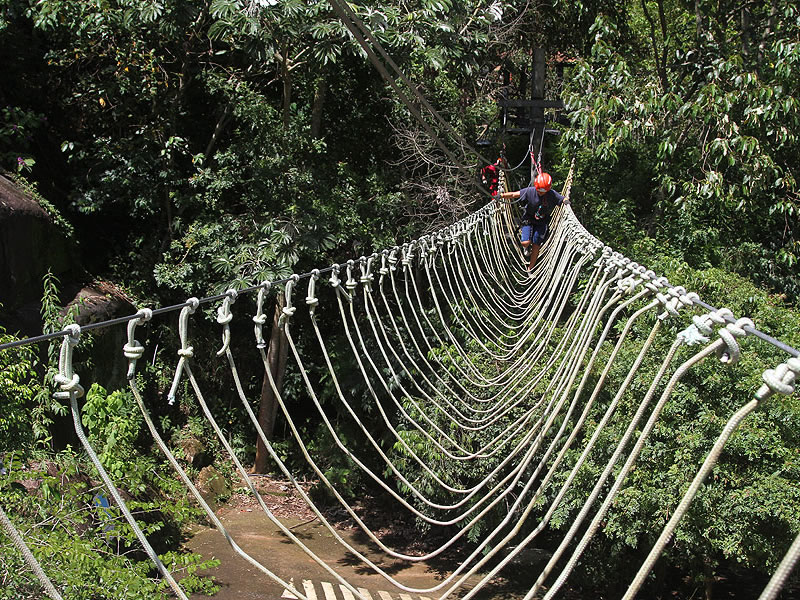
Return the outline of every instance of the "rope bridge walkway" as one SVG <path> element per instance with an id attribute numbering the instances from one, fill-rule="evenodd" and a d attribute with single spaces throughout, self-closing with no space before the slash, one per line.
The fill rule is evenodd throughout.
<path id="1" fill-rule="evenodd" d="M 557 209 L 535 270 L 528 276 L 516 236 L 515 216 L 510 205 L 493 202 L 449 227 L 399 247 L 283 281 L 285 303 L 279 323 L 308 397 L 339 452 L 404 510 L 428 527 L 453 532 L 441 545 L 419 556 L 390 547 L 359 515 L 316 458 L 271 374 L 264 335 L 265 303 L 276 282 L 254 286 L 255 314 L 242 309 L 241 319 L 253 319 L 255 351 L 261 356 L 265 374 L 296 444 L 312 471 L 371 542 L 392 558 L 415 562 L 441 556 L 469 536 L 475 547 L 454 571 L 429 588 L 410 587 L 341 536 L 295 477 L 262 430 L 244 383 L 254 375 L 238 371 L 231 326 L 242 290 L 202 300 L 193 297 L 180 307 L 178 357 L 168 402 L 196 401 L 263 513 L 349 597 L 366 600 L 366 591 L 350 583 L 271 512 L 226 436 L 193 369 L 192 318 L 202 302 L 215 302 L 222 335 L 216 358 L 232 376 L 241 405 L 274 462 L 334 538 L 397 592 L 435 598 L 472 598 L 544 532 L 579 480 L 591 477 L 590 490 L 570 514 L 569 529 L 549 531 L 563 537 L 524 599 L 557 597 L 614 506 L 677 384 L 703 361 L 717 361 L 721 370 L 739 361 L 741 337 L 759 333 L 750 321 L 706 305 L 694 295 L 606 247 L 584 229 L 567 204 Z M 672 514 L 623 597 L 634 599 L 737 427 L 774 394 L 791 395 L 800 367 L 797 351 L 783 345 L 790 357 L 764 374 L 762 387 L 728 420 L 677 506 L 665 507 Z M 287 592 L 286 596 L 309 600 L 308 586 L 296 586 L 244 551 L 213 511 L 160 434 L 146 407 L 163 400 L 143 397 L 139 362 L 146 349 L 136 338 L 137 329 L 170 309 L 145 310 L 104 325 L 127 326 L 128 383 L 154 442 L 214 526 L 240 557 Z M 56 397 L 70 403 L 76 434 L 142 547 L 178 598 L 188 596 L 159 558 L 116 487 L 86 437 L 78 401 L 84 392 L 71 360 L 82 334 L 93 327 L 70 326 L 63 333 Z M 318 377 L 311 377 L 298 346 L 311 345 L 320 352 L 338 404 L 336 414 L 346 414 L 371 449 L 368 457 L 357 454 L 334 423 L 330 398 L 322 398 Z M 8 515 L 0 509 L 1 523 L 51 599 L 63 598 Z M 343 353 L 354 363 L 373 405 L 368 411 L 355 403 L 341 369 Z M 800 553 L 798 536 L 760 598 L 776 598 Z M 319 322 L 336 322 L 347 346 L 332 348 Z M 481 477 L 466 482 L 452 476 L 454 469 L 472 468 Z M 295 333 L 296 311 L 308 311 L 308 326 Z M 601 439 L 614 435 L 613 451 L 599 453 Z M 612 368 L 628 373 L 611 390 Z M 673 338 L 666 352 L 654 350 L 666 334 Z M 621 364 L 627 348 L 637 348 L 631 364 Z M 644 323 L 651 329 L 644 339 L 634 332 Z M 395 451 L 386 451 L 385 436 L 389 435 Z M 500 513 L 503 519 L 487 522 L 487 515 Z M 564 191 L 568 198 L 572 179 L 570 173 Z M 583 469 L 590 461 L 600 469 Z"/>

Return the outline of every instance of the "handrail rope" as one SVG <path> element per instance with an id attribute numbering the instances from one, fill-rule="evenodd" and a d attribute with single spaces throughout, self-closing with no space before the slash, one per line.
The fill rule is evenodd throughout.
<path id="1" fill-rule="evenodd" d="M 59 331 L 35 336 L 0 344 L 0 351 L 40 343 L 62 337 L 70 332 L 69 326 Z M 795 357 L 800 357 L 800 350 L 793 347 L 761 331 L 754 326 L 744 326 L 745 331 L 758 338 Z M 130 315 L 96 322 L 81 326 L 81 331 L 85 332 L 126 323 L 138 317 L 138 312 Z M 263 283 L 238 290 L 239 294 L 246 294 L 275 285 L 286 284 L 292 277 L 263 282 Z M 189 305 L 185 302 L 179 304 L 151 309 L 154 317 L 180 310 Z M 485 212 L 492 206 L 489 202 L 479 210 L 440 230 L 441 232 L 453 230 L 471 217 Z M 593 240 L 602 246 L 602 244 L 583 227 L 569 208 L 569 218 L 589 240 Z M 332 272 L 334 267 L 330 266 L 322 269 L 317 269 L 297 275 L 301 280 L 309 278 L 315 270 L 321 274 Z M 200 305 L 223 300 L 227 294 L 219 294 L 199 299 Z M 696 302 L 708 310 L 713 310 L 714 307 L 700 299 Z M 378 257 L 382 254 L 376 252 L 371 256 Z M 735 321 L 736 316 L 726 317 Z M 395 246 L 393 250 L 399 250 L 399 246 Z"/>

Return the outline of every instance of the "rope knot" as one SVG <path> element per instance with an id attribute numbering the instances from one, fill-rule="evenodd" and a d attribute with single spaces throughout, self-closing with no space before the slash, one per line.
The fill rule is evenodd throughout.
<path id="1" fill-rule="evenodd" d="M 661 293 L 657 293 L 656 296 L 657 300 L 664 306 L 665 311 L 658 318 L 663 320 L 670 316 L 678 316 L 677 305 L 680 303 L 676 297 L 668 298 L 665 294 Z"/>
<path id="2" fill-rule="evenodd" d="M 65 329 L 70 333 L 67 334 L 68 338 L 68 343 L 72 346 L 76 346 L 79 342 L 79 338 L 81 333 L 81 329 L 80 325 L 73 323 L 74 324 L 67 325 Z"/>
<path id="3" fill-rule="evenodd" d="M 732 328 L 730 323 L 725 327 L 719 329 L 718 333 L 720 337 L 725 343 L 725 347 L 717 350 L 717 355 L 720 361 L 726 364 L 733 364 L 737 363 L 740 357 L 740 347 L 736 338 L 747 334 L 742 328 L 745 323 L 740 326 L 738 321 Z M 732 312 L 728 309 L 724 308 L 718 310 L 712 319 L 716 322 L 720 322 L 715 319 L 719 319 L 725 323 L 724 315 L 732 316 Z M 749 319 L 743 320 L 739 320 L 752 323 Z"/>
<path id="4" fill-rule="evenodd" d="M 340 281 L 338 275 L 340 271 L 340 265 L 335 262 L 332 266 L 332 272 L 329 281 L 330 285 L 335 289 L 339 287 Z"/>
<path id="5" fill-rule="evenodd" d="M 684 294 L 679 297 L 680 302 L 685 306 L 692 306 L 700 300 L 699 295 L 695 292 L 689 292 L 688 294 Z"/>
<path id="6" fill-rule="evenodd" d="M 137 320 L 143 322 L 147 322 L 151 320 L 153 316 L 153 310 L 149 308 L 141 308 L 137 313 Z"/>
<path id="7" fill-rule="evenodd" d="M 760 388 L 756 395 L 761 400 L 771 393 L 778 393 L 784 395 L 791 395 L 795 390 L 795 382 L 800 376 L 800 358 L 793 357 L 780 365 L 774 370 L 770 369 L 766 370 L 762 375 L 765 385 Z"/>
<path id="8" fill-rule="evenodd" d="M 223 326 L 222 348 L 215 354 L 219 357 L 228 351 L 230 343 L 230 330 L 229 323 L 233 320 L 233 315 L 230 309 L 230 305 L 236 301 L 238 294 L 234 289 L 228 289 L 222 304 L 217 311 L 217 323 Z"/>
<path id="9" fill-rule="evenodd" d="M 67 332 L 64 336 L 60 352 L 59 363 L 59 371 L 54 378 L 55 383 L 60 384 L 60 390 L 53 394 L 54 399 L 65 400 L 70 399 L 74 393 L 76 398 L 84 396 L 84 389 L 79 383 L 80 379 L 78 375 L 73 372 L 72 362 L 73 348 L 78 344 L 81 331 L 80 325 L 72 324 L 66 327 Z"/>
<path id="10" fill-rule="evenodd" d="M 283 315 L 290 317 L 294 315 L 296 311 L 296 307 L 292 306 L 288 307 L 283 307 L 282 310 Z"/>
<path id="11" fill-rule="evenodd" d="M 632 276 L 629 276 L 624 278 L 617 282 L 617 289 L 622 293 L 630 294 L 638 286 L 639 282 Z"/>
<path id="12" fill-rule="evenodd" d="M 130 381 L 135 375 L 136 362 L 144 355 L 144 347 L 139 341 L 135 339 L 135 329 L 140 322 L 146 322 L 151 320 L 153 315 L 152 309 L 144 308 L 138 311 L 133 319 L 129 321 L 127 329 L 128 337 L 128 341 L 123 347 L 123 354 L 129 361 L 129 365 L 127 377 Z"/>
<path id="13" fill-rule="evenodd" d="M 320 276 L 319 269 L 313 269 L 311 272 L 311 277 L 310 277 L 307 291 L 307 295 L 305 299 L 306 304 L 312 309 L 318 305 L 319 301 L 316 297 L 315 289 L 316 283 Z"/>
<path id="14" fill-rule="evenodd" d="M 752 320 L 748 318 L 744 317 L 739 319 L 734 323 L 728 323 L 726 327 L 734 336 L 739 337 L 743 337 L 748 335 L 744 327 L 749 327 L 753 328 L 754 324 Z"/>
<path id="15" fill-rule="evenodd" d="M 84 390 L 80 383 L 80 377 L 76 374 L 74 372 L 70 378 L 59 373 L 55 375 L 54 379 L 60 386 L 60 391 L 53 394 L 54 399 L 64 400 L 69 399 L 74 392 L 77 398 L 84 396 Z"/>
<path id="16" fill-rule="evenodd" d="M 706 343 L 709 341 L 708 334 L 704 334 L 694 323 L 682 331 L 678 334 L 678 338 L 688 345 L 693 345 L 702 343 Z M 709 327 L 709 331 L 711 331 Z"/>
<path id="17" fill-rule="evenodd" d="M 233 314 L 230 312 L 229 307 L 224 306 L 218 307 L 217 319 L 217 323 L 222 325 L 229 324 L 233 318 Z"/>
<path id="18" fill-rule="evenodd" d="M 708 316 L 704 316 L 695 315 L 691 317 L 693 322 L 696 328 L 702 335 L 706 336 L 710 336 L 713 332 L 713 330 L 707 317 Z"/>
<path id="19" fill-rule="evenodd" d="M 130 360 L 138 360 L 143 356 L 144 352 L 144 347 L 141 343 L 134 339 L 132 343 L 126 343 L 123 347 L 123 352 L 125 357 Z"/>
<path id="20" fill-rule="evenodd" d="M 644 287 L 655 294 L 658 294 L 661 288 L 657 285 L 651 281 L 647 281 L 644 285 Z"/>
<path id="21" fill-rule="evenodd" d="M 199 305 L 199 300 L 193 296 L 185 302 L 189 305 L 183 307 L 179 316 L 179 336 L 181 343 L 181 348 L 176 352 L 180 356 L 171 387 L 167 396 L 169 406 L 174 405 L 177 391 L 181 376 L 187 362 L 193 355 L 193 347 L 188 345 L 188 324 L 189 316 L 194 313 Z"/>

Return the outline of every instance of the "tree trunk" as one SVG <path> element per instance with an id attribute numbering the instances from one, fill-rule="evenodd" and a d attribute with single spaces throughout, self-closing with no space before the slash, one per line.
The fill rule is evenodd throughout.
<path id="1" fill-rule="evenodd" d="M 749 7 L 743 6 L 740 13 L 741 17 L 741 52 L 746 66 L 750 65 L 750 60 L 752 53 L 752 15 Z"/>
<path id="2" fill-rule="evenodd" d="M 327 81 L 324 76 L 317 78 L 315 94 L 312 107 L 311 130 L 311 134 L 312 138 L 316 139 L 320 137 L 322 120 L 322 114 L 327 92 Z"/>
<path id="3" fill-rule="evenodd" d="M 696 38 L 698 42 L 704 37 L 705 31 L 704 21 L 702 12 L 701 7 L 701 0 L 695 0 L 694 3 L 695 18 L 696 34 Z"/>
<path id="4" fill-rule="evenodd" d="M 757 66 L 759 70 L 764 61 L 764 54 L 768 43 L 776 27 L 778 10 L 777 0 L 772 0 L 769 17 L 768 16 L 766 27 L 763 29 L 760 42 L 757 62 Z"/>
<path id="5" fill-rule="evenodd" d="M 713 600 L 713 594 L 715 579 L 714 571 L 710 561 L 707 557 L 704 561 L 704 596 L 705 600 Z"/>
<path id="6" fill-rule="evenodd" d="M 650 28 L 651 42 L 654 63 L 657 75 L 661 84 L 662 90 L 666 92 L 668 88 L 668 81 L 665 62 L 667 37 L 665 17 L 663 10 L 663 5 L 660 1 L 658 2 L 659 16 L 661 31 L 661 38 L 662 52 L 659 52 L 659 42 L 656 24 L 649 11 L 645 0 L 641 0 L 641 8 Z"/>
<path id="7" fill-rule="evenodd" d="M 288 353 L 288 344 L 285 334 L 278 324 L 285 303 L 283 294 L 278 294 L 276 302 L 267 355 L 267 361 L 276 389 L 281 393 Z M 261 397 L 258 415 L 258 422 L 268 440 L 273 438 L 278 406 L 278 401 L 270 384 L 268 375 L 265 371 L 262 382 Z M 267 449 L 260 436 L 258 436 L 256 447 L 256 454 L 253 469 L 253 473 L 267 473 L 270 459 Z"/>
<path id="8" fill-rule="evenodd" d="M 285 131 L 289 130 L 290 120 L 291 92 L 292 87 L 291 82 L 290 61 L 288 53 L 288 48 L 285 48 L 283 53 L 282 70 L 283 94 L 283 126 Z"/>
<path id="9" fill-rule="evenodd" d="M 533 51 L 532 63 L 531 96 L 532 100 L 543 100 L 545 96 L 546 68 L 546 57 L 544 48 L 535 48 Z M 531 148 L 538 161 L 539 157 L 539 152 L 543 145 L 544 131 L 544 109 L 540 107 L 532 107 L 530 115 L 531 121 L 531 133 L 530 142 Z M 532 161 L 531 166 L 531 174 L 530 185 L 532 186 L 538 172 Z"/>

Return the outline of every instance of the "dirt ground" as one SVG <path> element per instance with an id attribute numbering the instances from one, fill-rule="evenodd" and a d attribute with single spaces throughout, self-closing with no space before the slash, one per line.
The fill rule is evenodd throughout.
<path id="1" fill-rule="evenodd" d="M 447 578 L 467 555 L 466 547 L 445 552 L 446 558 L 415 562 L 394 558 L 372 542 L 341 507 L 323 509 L 322 514 L 336 532 L 331 532 L 312 511 L 291 483 L 264 476 L 252 476 L 252 481 L 271 513 L 297 538 L 352 585 L 372 591 L 373 597 L 387 600 L 385 593 L 396 600 L 402 591 L 393 586 L 386 576 L 395 578 L 403 585 L 420 591 L 434 588 Z M 294 542 L 266 515 L 253 495 L 239 489 L 215 512 L 231 536 L 244 552 L 260 562 L 277 576 L 298 586 L 302 580 L 337 583 L 336 576 L 313 559 Z M 279 599 L 285 589 L 236 554 L 215 528 L 197 527 L 186 547 L 208 558 L 215 557 L 221 560 L 221 566 L 210 572 L 222 587 L 215 600 Z M 398 553 L 419 556 L 439 547 L 447 538 L 435 539 L 421 534 L 413 520 L 383 503 L 378 498 L 364 497 L 352 503 L 356 513 L 385 545 Z M 514 583 L 502 577 L 495 577 L 477 599 L 513 599 L 525 594 L 513 591 Z M 403 600 L 440 597 L 442 591 L 405 593 Z M 363 560 L 371 561 L 387 575 L 376 574 Z M 314 483 L 306 481 L 299 483 L 306 493 L 311 493 Z M 466 590 L 473 586 L 480 576 L 468 577 Z M 348 550 L 343 542 L 351 545 L 363 558 Z M 206 597 L 197 595 L 194 599 L 199 600 Z"/>

